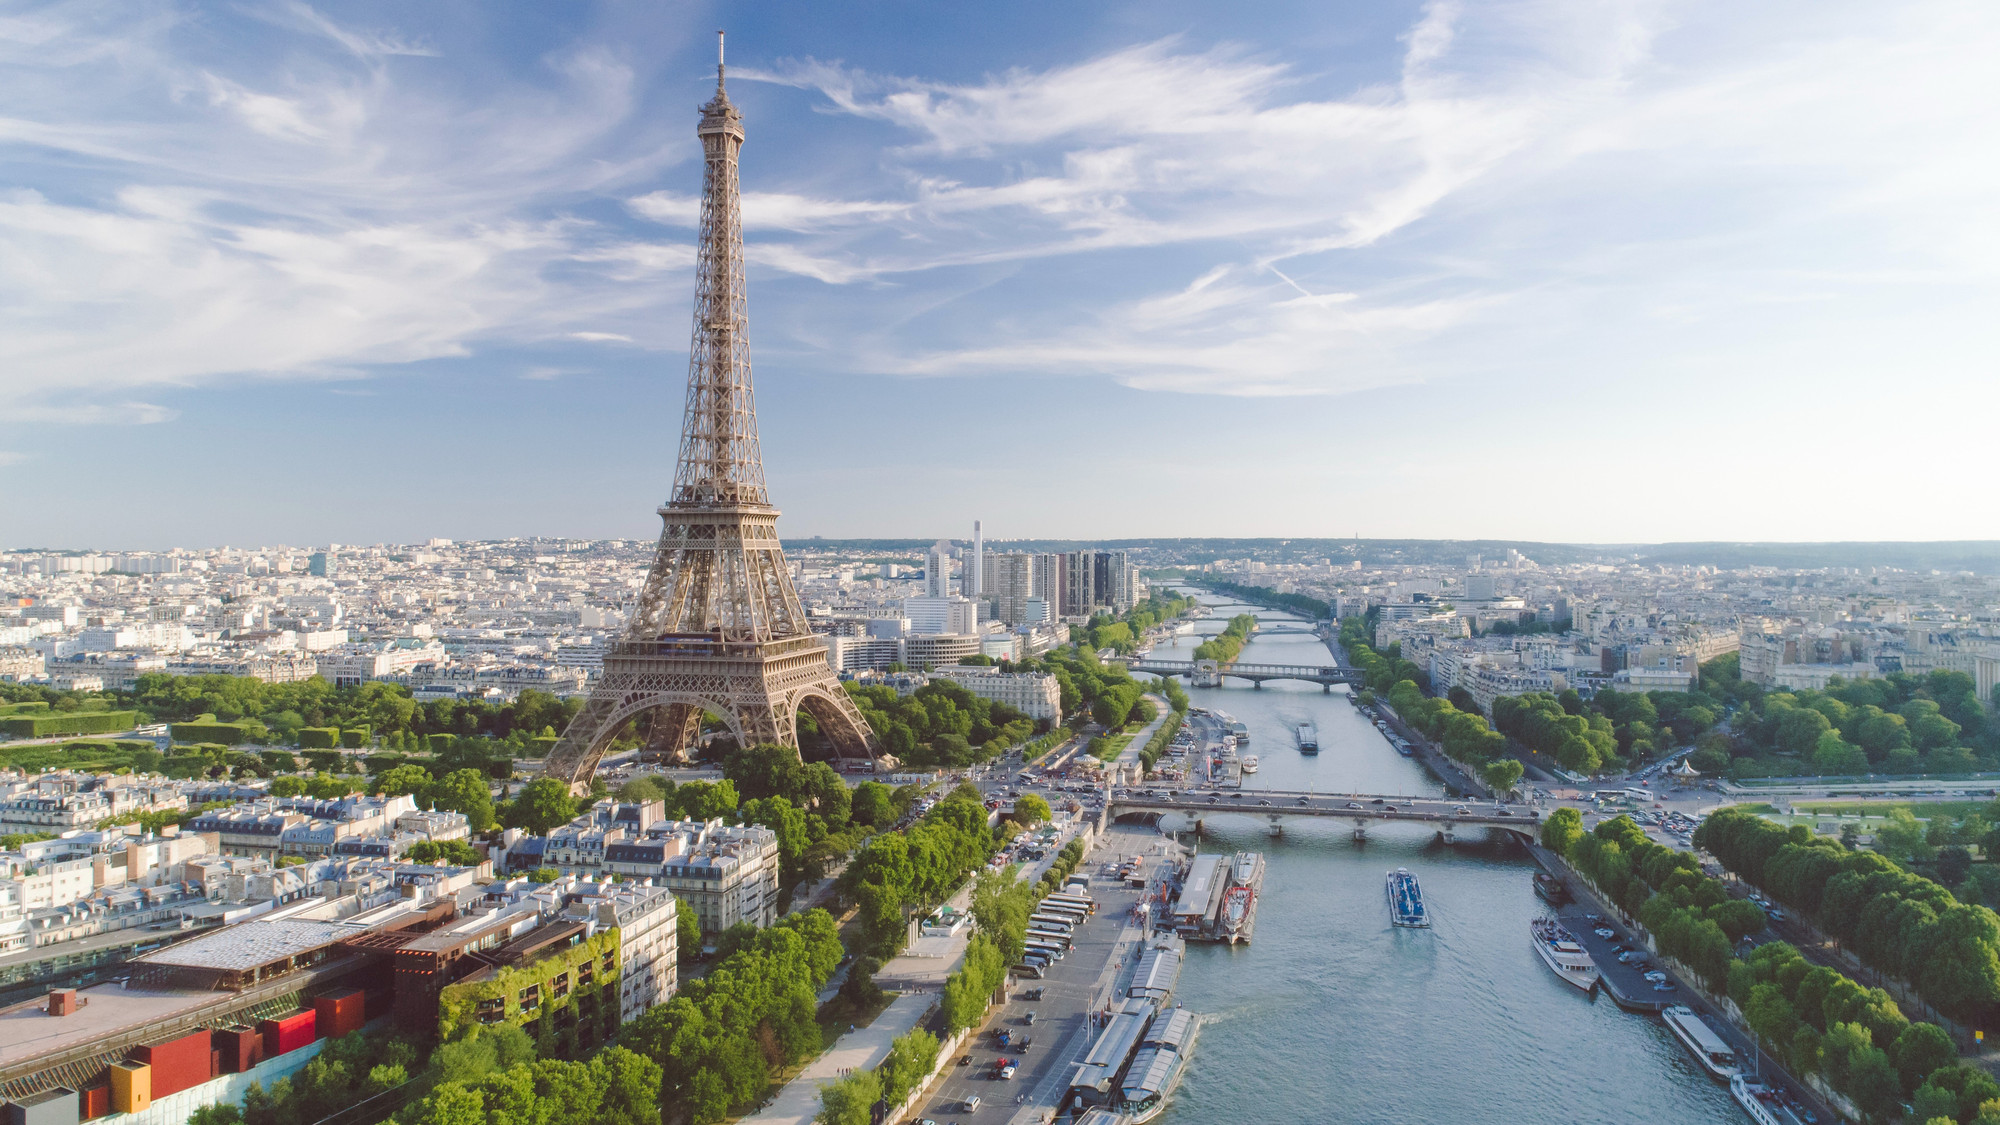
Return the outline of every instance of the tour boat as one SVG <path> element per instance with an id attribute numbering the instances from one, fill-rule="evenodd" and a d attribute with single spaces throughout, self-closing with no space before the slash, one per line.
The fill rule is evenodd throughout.
<path id="1" fill-rule="evenodd" d="M 1254 755 L 1244 757 L 1241 761 L 1241 768 L 1243 773 L 1254 773 L 1258 771 L 1259 759 Z"/>
<path id="2" fill-rule="evenodd" d="M 1429 927 L 1431 923 L 1422 899 L 1420 888 L 1416 879 L 1406 868 L 1399 868 L 1388 873 L 1386 879 L 1386 891 L 1394 924 L 1400 927 L 1413 928 Z"/>
<path id="3" fill-rule="evenodd" d="M 1761 1083 L 1748 1080 L 1739 1074 L 1728 1080 L 1732 1097 L 1758 1125 L 1782 1125 L 1781 1119 L 1764 1100 L 1775 1096 L 1773 1092 Z"/>
<path id="4" fill-rule="evenodd" d="M 1589 954 L 1566 929 L 1553 919 L 1539 918 L 1531 921 L 1531 932 L 1536 950 L 1547 965 L 1562 979 L 1587 993 L 1593 990 L 1600 977 L 1600 970 Z"/>
<path id="5" fill-rule="evenodd" d="M 1664 1022 L 1710 1076 L 1719 1081 L 1729 1081 L 1742 1073 L 1734 1050 L 1692 1009 L 1685 1005 L 1674 1005 L 1661 1012 Z"/>

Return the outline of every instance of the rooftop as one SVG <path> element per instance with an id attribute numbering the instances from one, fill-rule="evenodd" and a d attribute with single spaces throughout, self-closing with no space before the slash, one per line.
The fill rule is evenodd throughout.
<path id="1" fill-rule="evenodd" d="M 368 928 L 345 922 L 297 920 L 252 920 L 136 958 L 135 962 L 152 965 L 241 971 L 302 954 L 368 932 Z"/>

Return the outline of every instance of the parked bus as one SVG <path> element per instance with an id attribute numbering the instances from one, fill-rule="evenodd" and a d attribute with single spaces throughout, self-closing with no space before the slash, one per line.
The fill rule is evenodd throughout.
<path id="1" fill-rule="evenodd" d="M 1026 932 L 1025 940 L 1053 943 L 1066 950 L 1073 946 L 1073 941 L 1067 934 L 1045 929 L 1031 928 Z"/>
<path id="2" fill-rule="evenodd" d="M 1013 967 L 1013 972 L 1017 975 L 1037 979 L 1041 979 L 1045 976 L 1043 963 L 1033 962 L 1024 962 Z"/>
<path id="3" fill-rule="evenodd" d="M 1030 939 L 1023 945 L 1029 954 L 1042 954 L 1050 960 L 1059 960 L 1063 955 L 1063 948 L 1058 944 L 1051 941 L 1035 939 Z"/>
<path id="4" fill-rule="evenodd" d="M 1036 926 L 1057 930 L 1066 934 L 1074 929 L 1076 922 L 1074 918 L 1053 913 L 1043 913 L 1039 912 L 1029 917 L 1028 924 L 1032 927 Z"/>
<path id="5" fill-rule="evenodd" d="M 1084 908 L 1064 903 L 1052 903 L 1045 901 L 1034 909 L 1034 913 L 1054 915 L 1070 919 L 1079 924 L 1089 915 Z"/>
<path id="6" fill-rule="evenodd" d="M 1039 905 L 1044 908 L 1053 906 L 1077 909 L 1088 913 L 1095 912 L 1096 905 L 1091 898 L 1063 893 L 1053 893 L 1044 897 Z"/>

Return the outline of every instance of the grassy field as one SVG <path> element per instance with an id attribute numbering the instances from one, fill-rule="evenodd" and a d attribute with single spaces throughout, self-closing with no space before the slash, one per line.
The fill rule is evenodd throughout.
<path id="1" fill-rule="evenodd" d="M 1920 802 L 1890 799 L 1886 800 L 1834 800 L 1793 802 L 1791 806 L 1797 814 L 1821 817 L 1870 817 L 1885 818 L 1897 809 L 1906 809 L 1919 819 L 1928 819 L 1941 815 L 1962 818 L 1973 813 L 1983 813 L 1992 808 L 1993 801 L 1942 801 Z"/>

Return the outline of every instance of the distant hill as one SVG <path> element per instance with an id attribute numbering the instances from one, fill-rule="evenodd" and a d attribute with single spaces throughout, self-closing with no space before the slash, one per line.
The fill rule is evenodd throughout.
<path id="1" fill-rule="evenodd" d="M 1790 569 L 1886 567 L 1914 571 L 2000 573 L 2000 541 L 1768 543 L 1748 542 L 1702 542 L 1646 544 L 1575 544 L 1496 540 L 1269 538 L 1145 538 L 1100 540 L 1035 539 L 987 540 L 988 551 L 1064 552 L 1091 549 L 1132 550 L 1149 566 L 1202 563 L 1224 558 L 1287 562 L 1327 559 L 1337 562 L 1360 560 L 1363 564 L 1453 565 L 1476 553 L 1487 560 L 1503 559 L 1510 548 L 1542 564 L 1642 562 L 1665 565 L 1706 565 L 1734 569 L 1757 566 Z M 788 547 L 899 556 L 920 555 L 935 539 L 811 539 L 788 540 Z"/>

